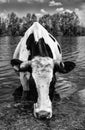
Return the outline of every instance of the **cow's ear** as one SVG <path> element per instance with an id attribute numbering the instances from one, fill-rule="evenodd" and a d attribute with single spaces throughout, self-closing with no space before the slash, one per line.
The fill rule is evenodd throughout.
<path id="1" fill-rule="evenodd" d="M 11 64 L 16 71 L 19 71 L 20 70 L 20 66 L 22 62 L 21 60 L 17 59 L 12 59 L 11 62 Z"/>
<path id="2" fill-rule="evenodd" d="M 60 65 L 56 65 L 54 66 L 54 70 L 55 72 L 53 73 L 58 72 L 63 74 L 68 73 L 74 69 L 76 65 L 74 64 L 76 63 L 69 61 L 65 61 L 67 62 L 61 62 Z"/>
<path id="3" fill-rule="evenodd" d="M 68 73 L 74 69 L 76 65 L 74 64 L 76 63 L 69 61 L 67 61 L 63 63 L 64 65 L 62 69 L 62 66 L 61 66 L 59 71 L 64 74 L 67 73 Z"/>
<path id="4" fill-rule="evenodd" d="M 19 65 L 23 62 L 22 61 L 18 59 L 13 59 L 12 58 L 11 63 L 12 66 Z"/>

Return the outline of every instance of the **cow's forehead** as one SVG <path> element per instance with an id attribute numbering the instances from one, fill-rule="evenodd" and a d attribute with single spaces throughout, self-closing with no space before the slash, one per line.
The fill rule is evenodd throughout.
<path id="1" fill-rule="evenodd" d="M 54 64 L 53 66 L 53 60 L 51 58 L 47 57 L 35 57 L 32 61 L 32 75 L 36 84 L 37 87 L 45 86 L 49 86 L 53 76 L 53 68 Z"/>

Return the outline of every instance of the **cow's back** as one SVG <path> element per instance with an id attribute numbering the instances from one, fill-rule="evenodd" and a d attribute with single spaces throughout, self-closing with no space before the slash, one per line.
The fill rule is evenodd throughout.
<path id="1" fill-rule="evenodd" d="M 26 32 L 23 38 L 21 39 L 20 44 L 21 44 L 19 58 L 21 60 L 26 61 L 30 59 L 31 59 L 36 56 L 40 56 L 44 57 L 47 56 L 52 58 L 58 62 L 59 62 L 63 59 L 61 59 L 62 56 L 60 46 L 55 38 L 50 34 L 48 32 L 44 27 L 37 22 L 35 22 Z"/>

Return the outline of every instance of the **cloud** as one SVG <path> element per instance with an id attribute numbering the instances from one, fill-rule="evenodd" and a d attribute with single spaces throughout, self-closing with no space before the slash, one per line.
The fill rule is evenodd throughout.
<path id="1" fill-rule="evenodd" d="M 63 4 L 60 2 L 56 2 L 53 0 L 49 2 L 49 6 L 61 6 Z"/>
<path id="2" fill-rule="evenodd" d="M 35 0 L 33 1 L 42 3 L 46 0 Z"/>
<path id="3" fill-rule="evenodd" d="M 42 11 L 40 12 L 44 14 L 49 13 L 43 9 L 39 10 Z"/>
<path id="4" fill-rule="evenodd" d="M 85 4 L 81 6 L 81 9 L 77 8 L 75 8 L 75 11 L 78 16 L 80 21 L 80 25 L 85 26 Z"/>
<path id="5" fill-rule="evenodd" d="M 9 0 L 0 0 L 0 3 L 5 3 Z"/>
<path id="6" fill-rule="evenodd" d="M 43 15 L 40 13 L 36 13 L 36 16 L 41 17 Z"/>
<path id="7" fill-rule="evenodd" d="M 43 3 L 45 0 L 18 0 L 18 2 L 24 2 L 28 3 L 35 2 Z"/>
<path id="8" fill-rule="evenodd" d="M 56 12 L 63 12 L 64 10 L 63 6 L 62 8 L 58 8 L 57 7 Z"/>
<path id="9" fill-rule="evenodd" d="M 69 13 L 72 13 L 73 11 L 68 9 L 64 10 Z"/>
<path id="10" fill-rule="evenodd" d="M 41 13 L 36 13 L 37 19 L 40 20 L 38 19 L 44 15 Z"/>
<path id="11" fill-rule="evenodd" d="M 22 2 L 31 3 L 33 1 L 31 0 L 17 0 L 18 2 Z"/>
<path id="12" fill-rule="evenodd" d="M 57 14 L 58 12 L 60 13 L 69 12 L 67 13 L 72 13 L 73 11 L 69 9 L 66 9 L 62 7 L 61 8 L 57 8 L 56 10 Z"/>
<path id="13" fill-rule="evenodd" d="M 7 13 L 6 15 L 4 12 L 0 14 L 0 17 L 4 19 L 8 18 L 7 17 Z"/>

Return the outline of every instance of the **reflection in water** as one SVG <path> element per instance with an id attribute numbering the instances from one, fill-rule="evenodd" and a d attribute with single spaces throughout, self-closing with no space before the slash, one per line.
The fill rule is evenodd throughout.
<path id="1" fill-rule="evenodd" d="M 85 42 L 85 37 L 77 37 L 79 38 L 71 37 L 58 37 L 57 39 L 61 45 L 63 54 L 63 60 L 65 61 L 67 60 L 72 61 L 76 63 L 76 68 L 71 72 L 67 74 L 61 75 L 56 75 L 57 77 L 56 90 L 58 92 L 61 94 L 61 97 L 65 97 L 70 95 L 76 91 L 76 86 L 78 91 L 79 90 L 84 89 L 85 84 L 84 79 L 85 81 L 85 68 L 84 70 L 85 64 L 85 47 L 84 40 Z M 18 87 L 20 83 L 19 80 L 19 79 L 16 74 L 12 68 L 10 64 L 10 61 L 12 58 L 13 53 L 15 48 L 17 44 L 20 39 L 20 37 L 1 37 L 0 40 L 0 102 L 9 101 L 11 100 L 11 95 L 16 87 Z"/>

